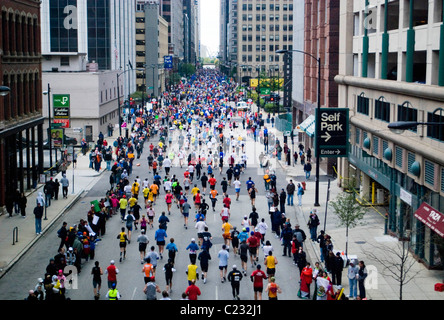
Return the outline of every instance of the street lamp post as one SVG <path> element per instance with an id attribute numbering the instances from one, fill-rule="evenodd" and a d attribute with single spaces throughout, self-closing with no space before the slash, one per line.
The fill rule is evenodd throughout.
<path id="1" fill-rule="evenodd" d="M 52 177 L 53 158 L 52 157 L 52 145 L 51 120 L 51 88 L 49 82 L 47 91 L 44 91 L 43 94 L 48 96 L 48 129 L 48 139 L 50 158 L 50 173 Z"/>
<path id="2" fill-rule="evenodd" d="M 406 130 L 413 129 L 420 125 L 427 126 L 431 126 L 444 127 L 444 120 L 442 123 L 441 121 L 437 122 L 427 122 L 407 121 L 399 121 L 397 122 L 389 123 L 388 127 L 390 131 L 396 134 L 401 134 Z M 433 115 L 437 114 L 439 111 L 440 120 L 444 113 L 444 109 L 442 108 L 438 108 L 434 110 Z M 440 131 L 440 135 L 441 137 L 441 133 Z"/>
<path id="3" fill-rule="evenodd" d="M 120 85 L 119 80 L 120 76 L 124 74 L 129 71 L 133 71 L 132 67 L 131 65 L 131 69 L 126 69 L 125 71 L 116 74 L 117 82 L 117 100 L 118 104 L 119 122 L 119 136 L 122 136 L 122 120 L 121 113 L 120 94 Z M 128 93 L 128 103 L 130 103 L 130 93 Z M 129 90 L 131 89 L 129 88 L 128 88 Z"/>
<path id="4" fill-rule="evenodd" d="M 320 159 L 319 137 L 320 127 L 320 122 L 318 118 L 320 117 L 321 101 L 321 70 L 321 57 L 316 57 L 309 53 L 299 50 L 277 50 L 276 53 L 279 54 L 283 54 L 295 52 L 301 53 L 306 55 L 312 58 L 317 61 L 318 74 L 317 85 L 317 107 L 318 113 L 315 122 L 315 140 L 316 162 L 316 170 L 315 193 L 315 201 L 314 206 L 320 206 L 319 199 L 319 191 Z"/>

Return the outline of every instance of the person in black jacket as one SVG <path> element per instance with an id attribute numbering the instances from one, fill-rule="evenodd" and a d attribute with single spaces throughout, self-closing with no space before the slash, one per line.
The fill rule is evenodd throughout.
<path id="1" fill-rule="evenodd" d="M 317 241 L 317 228 L 320 223 L 319 219 L 316 213 L 317 212 L 311 211 L 310 214 L 308 224 L 307 224 L 310 231 L 310 237 L 313 242 Z"/>
<path id="2" fill-rule="evenodd" d="M 319 243 L 320 251 L 320 256 L 321 262 L 324 262 L 326 255 L 327 257 L 326 240 L 326 236 L 324 231 L 322 230 L 321 230 L 319 235 L 317 238 L 317 242 Z"/>
<path id="3" fill-rule="evenodd" d="M 42 219 L 44 211 L 43 210 L 43 205 L 42 207 L 40 203 L 37 203 L 37 205 L 34 209 L 35 221 L 35 230 L 37 235 L 40 235 L 42 230 L 41 231 L 42 225 Z"/>
<path id="4" fill-rule="evenodd" d="M 233 267 L 232 271 L 230 271 L 227 277 L 228 281 L 230 282 L 232 287 L 232 291 L 233 299 L 236 300 L 240 300 L 239 295 L 240 285 L 240 281 L 241 281 L 243 277 L 241 272 L 238 270 L 236 265 L 233 265 Z"/>
<path id="5" fill-rule="evenodd" d="M 289 224 L 284 224 L 281 234 L 283 249 L 283 256 L 287 256 L 287 252 L 288 252 L 288 256 L 291 257 L 291 242 L 293 237 L 293 233 L 291 228 Z"/>
<path id="6" fill-rule="evenodd" d="M 284 189 L 282 189 L 280 195 L 279 194 L 280 211 L 283 213 L 285 213 L 285 203 L 287 196 L 287 195 Z"/>
<path id="7" fill-rule="evenodd" d="M 341 286 L 342 280 L 342 272 L 344 264 L 344 261 L 340 255 L 340 252 L 337 252 L 335 256 L 332 260 L 332 284 L 336 285 Z"/>
<path id="8" fill-rule="evenodd" d="M 66 245 L 68 233 L 67 226 L 67 222 L 63 222 L 62 226 L 58 231 L 58 236 L 61 240 L 59 247 L 59 249 Z M 67 247 L 68 249 L 68 246 Z"/>

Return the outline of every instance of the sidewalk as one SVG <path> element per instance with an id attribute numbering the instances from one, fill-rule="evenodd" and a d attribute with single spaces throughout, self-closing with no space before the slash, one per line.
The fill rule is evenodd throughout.
<path id="1" fill-rule="evenodd" d="M 89 152 L 84 156 L 80 152 L 77 157 L 77 164 L 75 170 L 71 164 L 65 172 L 70 184 L 69 186 L 67 199 L 63 199 L 61 187 L 60 190 L 58 200 L 52 200 L 50 205 L 46 211 L 46 216 L 42 220 L 42 235 L 35 235 L 35 220 L 33 212 L 35 206 L 36 198 L 39 192 L 43 192 L 43 184 L 39 184 L 36 189 L 27 194 L 27 199 L 26 218 L 22 218 L 21 214 L 13 214 L 12 218 L 6 214 L 0 216 L 0 278 L 4 276 L 13 265 L 18 262 L 22 255 L 34 245 L 41 236 L 54 224 L 56 220 L 66 212 L 76 203 L 83 193 L 91 188 L 106 170 L 106 162 L 102 162 L 101 169 L 99 173 L 89 167 Z M 118 136 L 118 132 L 111 137 L 106 137 L 108 144 L 112 144 Z M 59 172 L 52 178 L 60 180 L 62 176 Z"/>
<path id="2" fill-rule="evenodd" d="M 384 234 L 384 227 L 385 219 L 380 208 L 370 208 L 364 218 L 366 224 L 349 230 L 347 255 L 364 261 L 369 275 L 366 284 L 366 291 L 367 299 L 376 300 L 399 300 L 400 283 L 389 277 L 389 273 L 385 272 L 386 267 L 382 265 L 380 260 L 389 260 L 387 252 L 401 247 L 402 243 L 396 238 Z M 421 263 L 412 259 L 408 261 L 414 265 L 408 272 L 408 277 L 414 277 L 411 281 L 403 286 L 403 300 L 444 300 L 444 292 L 438 292 L 434 290 L 434 284 L 444 282 L 444 271 L 438 270 L 429 270 Z M 315 168 L 313 168 L 302 202 L 302 207 L 295 205 L 294 212 L 287 209 L 287 215 L 295 215 L 297 221 L 307 234 L 307 239 L 305 243 L 305 250 L 310 258 L 308 260 L 313 266 L 316 261 L 320 262 L 320 251 L 318 243 L 310 241 L 307 224 L 310 211 L 314 209 L 315 189 Z M 328 176 L 320 169 L 319 200 L 320 206 L 316 208 L 320 222 L 318 232 L 324 228 L 328 179 L 331 179 L 330 188 L 330 201 L 334 200 L 338 194 L 342 192 L 337 183 L 337 179 Z M 335 251 L 344 252 L 347 240 L 345 227 L 338 227 L 338 221 L 331 206 L 327 206 L 327 212 L 326 233 L 331 236 Z M 294 183 L 305 181 L 305 174 L 303 170 L 303 166 L 299 163 L 293 166 L 287 166 L 283 157 L 280 161 L 276 159 L 274 163 L 278 169 L 284 170 L 287 176 L 287 180 L 292 179 Z M 347 268 L 344 268 L 342 275 L 342 285 L 345 289 L 344 294 L 349 296 L 349 287 L 347 275 Z M 283 143 L 283 133 L 271 128 L 271 124 L 266 127 Z M 376 253 L 382 259 L 375 262 L 368 254 L 369 252 Z M 401 262 L 400 258 L 395 258 L 391 265 L 394 270 Z M 295 151 L 299 143 L 295 137 Z M 291 149 L 291 141 L 288 144 Z"/>

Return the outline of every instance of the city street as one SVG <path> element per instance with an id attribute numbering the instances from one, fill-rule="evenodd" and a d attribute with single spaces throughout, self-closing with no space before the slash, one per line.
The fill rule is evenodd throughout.
<path id="1" fill-rule="evenodd" d="M 81 198 L 24 256 L 21 260 L 0 282 L 0 299 L 22 299 L 27 290 L 35 285 L 38 278 L 43 277 L 48 260 L 55 255 L 59 241 L 57 231 L 64 220 L 71 226 L 86 218 L 86 214 L 90 207 L 90 201 L 99 200 L 104 196 L 109 185 L 109 174 L 105 172 L 89 192 L 84 193 Z M 231 217 L 230 222 L 240 230 L 243 217 L 251 212 L 251 203 L 247 194 L 245 182 L 250 176 L 256 183 L 258 194 L 256 204 L 260 218 L 264 218 L 269 227 L 266 239 L 271 241 L 278 262 L 275 282 L 281 286 L 283 292 L 278 298 L 296 300 L 299 287 L 299 273 L 291 258 L 282 256 L 282 247 L 279 240 L 271 232 L 271 224 L 268 212 L 262 170 L 253 156 L 259 151 L 255 148 L 261 148 L 259 143 L 254 143 L 248 136 L 247 151 L 249 158 L 247 169 L 241 176 L 242 186 L 239 201 L 235 200 L 234 186 L 229 187 L 228 192 L 232 200 Z M 119 270 L 118 279 L 118 288 L 123 300 L 138 300 L 145 299 L 143 292 L 144 283 L 139 251 L 136 240 L 141 230 L 133 231 L 131 242 L 127 247 L 127 258 L 119 264 L 119 246 L 116 237 L 123 225 L 118 215 L 107 221 L 106 232 L 97 246 L 95 260 L 99 261 L 104 271 L 111 260 L 115 260 Z M 200 280 L 196 283 L 202 291 L 201 300 L 232 300 L 230 282 L 221 283 L 217 255 L 223 244 L 220 213 L 222 206 L 222 191 L 220 185 L 222 178 L 217 169 L 215 174 L 219 194 L 215 212 L 210 208 L 207 214 L 206 222 L 213 237 L 207 283 Z M 194 210 L 191 211 L 188 228 L 184 228 L 183 216 L 173 203 L 167 231 L 168 238 L 174 238 L 179 250 L 176 260 L 171 299 L 179 299 L 188 285 L 185 272 L 189 261 L 187 247 L 193 237 L 197 239 L 194 218 Z M 94 261 L 83 262 L 81 273 L 78 278 L 77 289 L 68 290 L 67 297 L 76 300 L 93 300 L 92 276 L 91 271 Z M 141 158 L 136 160 L 134 170 L 130 177 L 130 183 L 137 175 L 142 180 L 149 178 L 152 182 L 152 174 L 148 174 L 148 165 L 146 159 L 148 152 L 148 143 L 159 141 L 156 137 L 146 143 L 146 148 Z M 249 261 L 247 277 L 241 281 L 240 300 L 253 300 L 253 287 L 249 276 L 254 269 Z M 159 260 L 156 276 L 156 282 L 162 290 L 166 287 L 162 268 L 167 261 L 165 252 L 163 259 Z M 155 221 L 166 208 L 163 191 L 154 207 L 156 214 Z M 234 264 L 241 268 L 241 259 L 230 250 L 229 272 Z M 286 186 L 286 176 L 278 169 L 277 174 L 278 188 Z M 287 208 L 287 216 L 292 223 L 296 215 L 297 206 Z M 157 225 L 152 230 L 148 229 L 147 235 L 150 240 L 148 247 L 154 245 L 158 249 L 153 238 Z M 180 178 L 185 170 L 176 165 L 171 170 L 170 175 L 176 175 Z M 106 275 L 104 275 L 101 299 L 105 299 L 106 289 Z M 265 268 L 263 263 L 264 255 L 261 248 L 258 262 Z M 206 201 L 210 203 L 207 193 Z M 176 131 L 174 138 L 179 137 Z M 196 184 L 201 187 L 200 181 Z M 264 300 L 267 299 L 264 291 Z"/>

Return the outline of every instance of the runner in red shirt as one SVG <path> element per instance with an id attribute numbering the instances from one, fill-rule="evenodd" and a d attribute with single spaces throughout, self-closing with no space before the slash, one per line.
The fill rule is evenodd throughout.
<path id="1" fill-rule="evenodd" d="M 185 294 L 187 295 L 189 300 L 197 300 L 199 295 L 201 295 L 201 291 L 200 290 L 195 284 L 195 280 L 193 278 L 191 285 L 187 287 L 186 291 L 185 289 Z"/>
<path id="2" fill-rule="evenodd" d="M 256 263 L 257 251 L 257 248 L 259 244 L 260 243 L 258 239 L 255 235 L 254 231 L 251 231 L 250 236 L 247 240 L 247 244 L 249 245 L 249 250 L 250 260 L 253 268 Z"/>
<path id="3" fill-rule="evenodd" d="M 226 196 L 223 200 L 223 202 L 224 206 L 225 206 L 230 209 L 231 201 L 231 200 L 227 194 Z"/>
<path id="4" fill-rule="evenodd" d="M 250 277 L 253 282 L 254 296 L 254 300 L 262 300 L 263 284 L 263 280 L 268 278 L 266 274 L 261 269 L 261 265 L 257 265 L 257 269 L 252 273 Z"/>
<path id="5" fill-rule="evenodd" d="M 215 186 L 217 181 L 214 177 L 214 175 L 212 175 L 210 179 L 209 178 L 208 182 L 210 185 L 210 189 L 213 190 L 215 189 Z"/>

